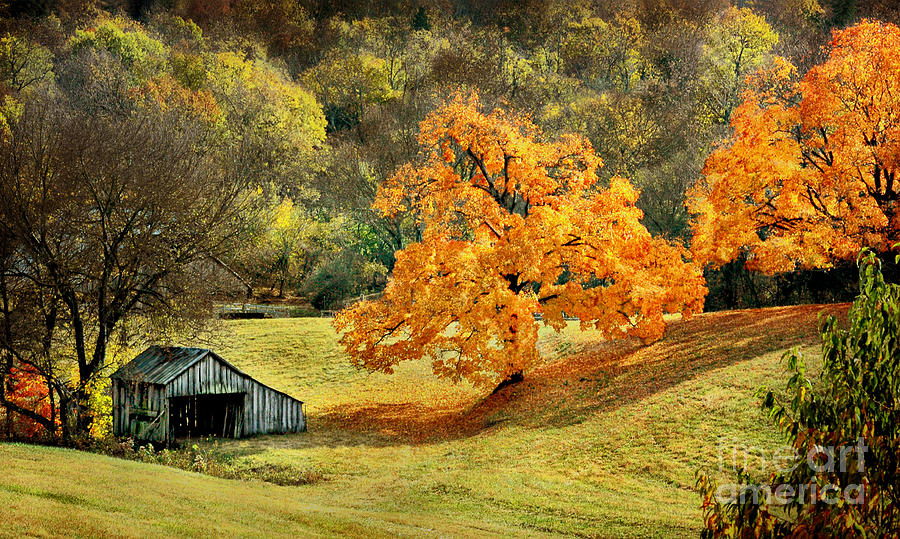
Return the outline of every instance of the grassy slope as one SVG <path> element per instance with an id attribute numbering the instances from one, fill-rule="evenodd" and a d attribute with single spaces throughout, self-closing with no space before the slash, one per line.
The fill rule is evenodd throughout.
<path id="1" fill-rule="evenodd" d="M 16 503 L 15 525 L 60 531 L 49 508 L 65 506 L 57 497 L 74 496 L 83 502 L 72 525 L 89 535 L 94 526 L 114 533 L 127 524 L 146 531 L 181 533 L 193 524 L 191 496 L 199 498 L 204 518 L 196 531 L 202 534 L 220 526 L 241 533 L 302 532 L 305 527 L 359 535 L 363 530 L 386 533 L 493 534 L 505 531 L 522 535 L 569 534 L 592 536 L 697 535 L 699 519 L 696 496 L 691 489 L 696 467 L 717 465 L 717 445 L 722 438 L 757 447 L 774 448 L 779 441 L 758 409 L 754 392 L 761 384 L 782 385 L 780 354 L 795 344 L 815 351 L 818 305 L 710 314 L 672 324 L 663 340 L 648 347 L 629 341 L 601 343 L 594 334 L 571 327 L 563 335 L 545 334 L 543 345 L 548 364 L 527 375 L 526 381 L 489 397 L 471 387 L 434 380 L 426 362 L 408 362 L 392 376 L 359 372 L 348 365 L 326 320 L 306 319 L 228 322 L 223 355 L 251 374 L 308 402 L 309 433 L 221 442 L 223 450 L 249 462 L 272 462 L 322 472 L 328 480 L 313 485 L 291 488 L 219 480 L 156 467 L 55 450 L 0 446 L 0 461 L 13 460 L 11 480 L 0 475 L 0 504 Z M 96 464 L 102 469 L 89 485 L 77 486 L 79 470 Z M 160 506 L 153 496 L 174 491 L 175 499 Z M 136 486 L 143 497 L 138 504 L 123 501 Z M 55 467 L 49 477 L 38 469 L 49 461 Z M 41 489 L 35 493 L 21 490 L 25 485 Z M 846 307 L 828 307 L 829 312 L 842 312 Z"/>
<path id="2" fill-rule="evenodd" d="M 228 481 L 157 465 L 145 464 L 71 450 L 13 444 L 0 444 L 0 461 L 3 467 L 0 487 L 0 537 L 170 537 L 174 536 L 237 537 L 360 536 L 387 537 L 420 535 L 424 527 L 432 524 L 427 519 L 385 512 L 375 513 L 344 508 L 327 507 L 310 500 L 302 491 L 260 482 Z M 446 521 L 437 531 L 443 534 L 459 534 L 468 528 Z"/>

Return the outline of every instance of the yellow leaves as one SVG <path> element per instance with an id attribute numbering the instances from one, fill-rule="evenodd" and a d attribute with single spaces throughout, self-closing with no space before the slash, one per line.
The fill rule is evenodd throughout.
<path id="1" fill-rule="evenodd" d="M 900 49 L 900 29 L 893 25 L 868 21 L 834 34 L 828 60 L 812 69 L 797 83 L 792 66 L 781 60 L 748 79 L 749 90 L 733 116 L 734 136 L 708 158 L 702 180 L 688 193 L 687 206 L 694 215 L 692 252 L 700 262 L 718 265 L 734 259 L 743 248 L 749 250 L 748 266 L 769 273 L 793 270 L 795 266 L 826 267 L 835 258 L 853 259 L 862 245 L 885 251 L 896 236 L 899 222 L 889 222 L 898 193 L 893 184 L 900 144 L 900 120 L 894 112 L 900 108 L 900 61 L 896 52 Z"/>
<path id="2" fill-rule="evenodd" d="M 46 48 L 14 35 L 7 34 L 0 39 L 0 82 L 5 90 L 20 94 L 29 90 L 34 87 L 52 79 L 53 75 L 53 54 Z"/>
<path id="3" fill-rule="evenodd" d="M 273 225 L 275 229 L 284 231 L 293 228 L 296 219 L 294 213 L 294 204 L 290 198 L 285 197 L 281 203 L 276 207 L 273 213 Z"/>
<path id="4" fill-rule="evenodd" d="M 6 140 L 9 135 L 11 124 L 19 119 L 24 109 L 23 104 L 9 95 L 4 95 L 0 101 L 0 141 Z"/>
<path id="5" fill-rule="evenodd" d="M 137 23 L 123 18 L 118 17 L 100 21 L 96 27 L 85 30 L 76 30 L 75 35 L 68 41 L 73 50 L 103 50 L 119 59 L 134 81 L 139 85 L 162 72 L 167 48 L 159 41 L 150 37 Z"/>
<path id="6" fill-rule="evenodd" d="M 194 91 L 188 88 L 183 87 L 169 75 L 165 75 L 149 80 L 135 95 L 140 95 L 151 100 L 152 104 L 163 110 L 176 109 L 188 115 L 197 117 L 211 124 L 215 124 L 223 120 L 223 114 L 211 92 L 207 90 L 200 90 Z"/>
<path id="7" fill-rule="evenodd" d="M 698 88 L 701 105 L 705 108 L 710 122 L 727 124 L 730 118 L 745 77 L 749 73 L 767 64 L 770 59 L 770 51 L 778 41 L 778 34 L 766 23 L 765 19 L 749 8 L 730 7 L 717 15 L 706 27 L 706 37 L 700 60 L 701 65 Z"/>
<path id="8" fill-rule="evenodd" d="M 652 237 L 640 223 L 641 213 L 635 206 L 638 193 L 625 178 L 614 177 L 608 189 L 598 188 L 596 170 L 601 164 L 587 140 L 573 135 L 547 142 L 529 120 L 500 111 L 482 113 L 476 95 L 458 96 L 421 122 L 421 161 L 405 165 L 380 187 L 374 207 L 386 215 L 413 210 L 422 226 L 422 240 L 399 252 L 391 281 L 380 301 L 360 303 L 338 314 L 334 324 L 343 333 L 341 341 L 357 365 L 388 373 L 399 361 L 428 357 L 437 375 L 487 386 L 512 373 L 527 370 L 539 361 L 536 347 L 539 312 L 548 326 L 561 329 L 564 315 L 574 315 L 604 331 L 608 336 L 633 335 L 652 341 L 663 334 L 663 312 L 700 312 L 705 292 L 701 271 L 686 259 L 686 250 Z"/>
<path id="9" fill-rule="evenodd" d="M 331 53 L 318 64 L 303 73 L 302 80 L 305 86 L 313 90 L 323 102 L 347 108 L 355 112 L 361 112 L 366 105 L 377 103 L 384 103 L 396 98 L 399 93 L 393 88 L 396 81 L 392 80 L 392 73 L 400 69 L 399 61 L 395 59 L 395 65 L 391 65 L 384 59 L 367 52 L 345 51 Z"/>
<path id="10" fill-rule="evenodd" d="M 560 55 L 567 71 L 576 74 L 593 86 L 604 89 L 611 88 L 627 93 L 643 78 L 647 77 L 653 69 L 652 62 L 640 53 L 645 44 L 645 34 L 638 20 L 633 17 L 618 15 L 611 23 L 597 17 L 587 17 L 567 25 L 560 49 Z"/>
<path id="11" fill-rule="evenodd" d="M 308 151 L 316 144 L 324 141 L 326 121 L 321 108 L 311 93 L 289 79 L 282 73 L 263 62 L 249 60 L 242 54 L 231 52 L 220 52 L 206 58 L 207 70 L 204 83 L 218 100 L 237 131 L 249 128 L 270 139 L 276 144 L 293 151 Z"/>

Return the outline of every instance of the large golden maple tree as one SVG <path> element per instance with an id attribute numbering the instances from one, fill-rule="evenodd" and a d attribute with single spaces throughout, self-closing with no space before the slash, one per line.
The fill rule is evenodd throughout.
<path id="1" fill-rule="evenodd" d="M 717 266 L 745 255 L 748 268 L 773 273 L 801 268 L 826 268 L 836 260 L 855 258 L 864 245 L 885 253 L 898 238 L 900 181 L 896 176 L 900 162 L 900 27 L 872 20 L 834 33 L 825 60 L 798 79 L 795 68 L 784 61 L 751 77 L 750 86 L 732 120 L 734 135 L 707 159 L 703 177 L 688 194 L 687 205 L 693 214 L 693 251 L 697 261 Z"/>
<path id="2" fill-rule="evenodd" d="M 431 114 L 421 123 L 419 160 L 401 167 L 378 191 L 375 208 L 387 215 L 402 213 L 416 216 L 422 239 L 399 251 L 391 279 L 380 301 L 363 301 L 337 314 L 335 326 L 343 332 L 341 341 L 356 365 L 388 373 L 402 360 L 430 358 L 436 375 L 487 386 L 530 368 L 538 359 L 537 344 L 539 322 L 559 330 L 565 326 L 564 314 L 580 318 L 582 328 L 595 327 L 608 336 L 633 335 L 649 341 L 660 338 L 665 328 L 663 313 L 694 313 L 700 311 L 706 291 L 700 270 L 686 258 L 686 249 L 651 236 L 640 222 L 641 211 L 634 206 L 639 193 L 624 179 L 615 177 L 607 188 L 598 185 L 597 169 L 602 164 L 585 138 L 570 135 L 550 142 L 528 119 L 499 110 L 483 113 L 477 96 L 456 97 Z"/>

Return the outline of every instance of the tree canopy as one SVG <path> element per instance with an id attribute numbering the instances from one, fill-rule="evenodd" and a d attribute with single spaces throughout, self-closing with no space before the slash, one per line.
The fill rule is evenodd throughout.
<path id="1" fill-rule="evenodd" d="M 558 330 L 565 326 L 564 315 L 579 317 L 583 328 L 594 327 L 609 336 L 632 335 L 652 342 L 665 330 L 664 313 L 692 314 L 701 310 L 705 289 L 699 268 L 687 261 L 684 248 L 651 236 L 640 223 L 641 211 L 634 206 L 639 194 L 626 179 L 615 177 L 606 188 L 598 184 L 597 170 L 602 164 L 587 140 L 574 134 L 548 141 L 528 119 L 499 109 L 484 113 L 476 96 L 458 96 L 425 118 L 419 135 L 420 159 L 404 166 L 379 189 L 375 204 L 382 213 L 414 212 L 421 231 L 421 239 L 399 252 L 391 279 L 381 300 L 363 302 L 337 315 L 335 326 L 344 331 L 342 342 L 356 364 L 387 373 L 401 360 L 431 357 L 436 375 L 484 384 L 494 383 L 530 367 L 539 359 L 536 348 L 538 320 Z"/>
<path id="2" fill-rule="evenodd" d="M 768 272 L 783 272 L 798 268 L 825 267 L 840 259 L 852 260 L 863 246 L 884 253 L 898 237 L 898 205 L 900 186 L 896 181 L 900 120 L 897 115 L 900 83 L 900 28 L 892 24 L 869 21 L 835 33 L 829 45 L 828 58 L 797 81 L 796 69 L 785 61 L 755 75 L 753 85 L 732 118 L 734 135 L 708 158 L 702 180 L 688 193 L 688 206 L 696 216 L 693 222 L 693 252 L 700 261 L 720 266 L 746 252 L 750 268 Z"/>

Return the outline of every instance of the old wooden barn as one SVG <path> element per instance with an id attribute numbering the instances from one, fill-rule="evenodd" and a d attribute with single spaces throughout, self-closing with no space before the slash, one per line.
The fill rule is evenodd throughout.
<path id="1" fill-rule="evenodd" d="M 299 432 L 306 430 L 303 402 L 263 384 L 244 373 L 210 350 L 197 348 L 151 346 L 112 375 L 113 425 L 115 435 L 169 444 L 178 438 L 210 435 L 236 438 L 256 434 Z"/>

